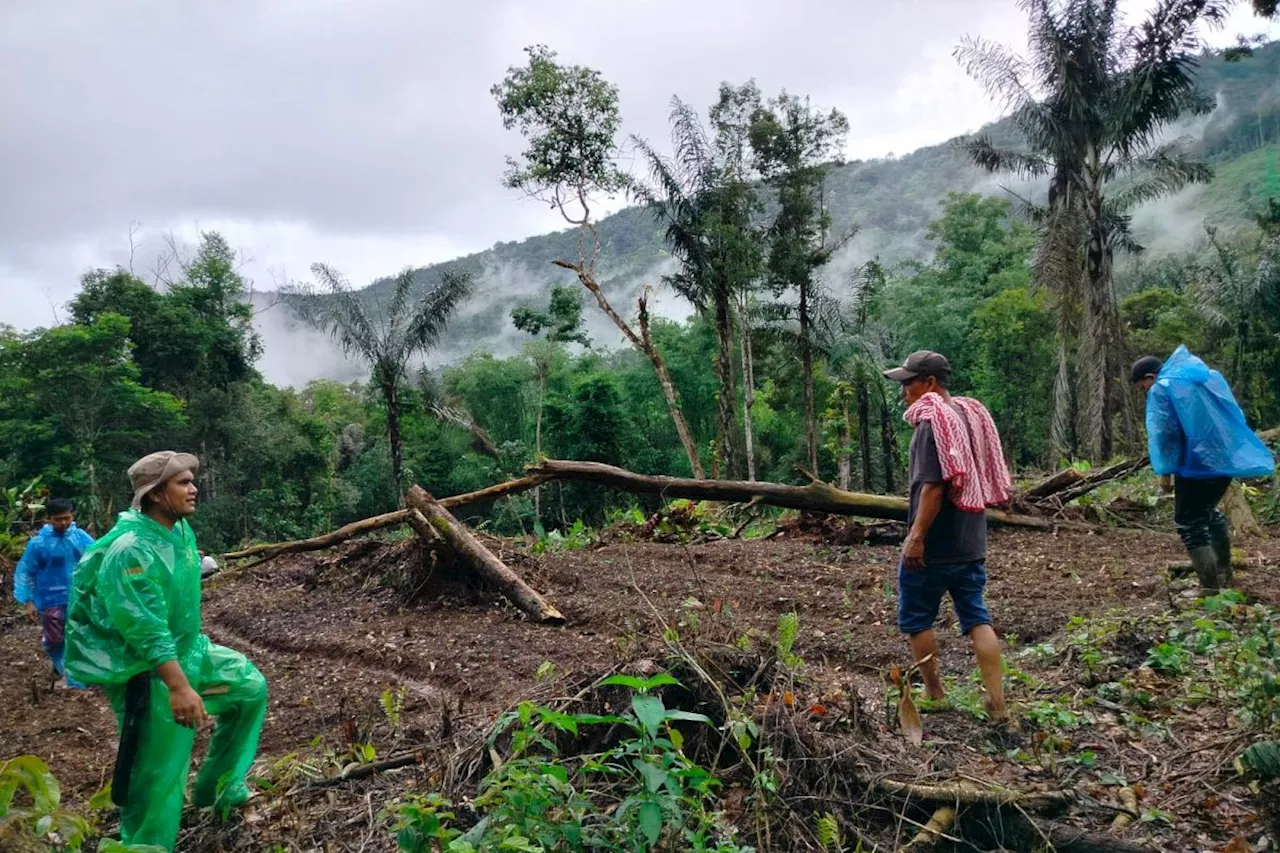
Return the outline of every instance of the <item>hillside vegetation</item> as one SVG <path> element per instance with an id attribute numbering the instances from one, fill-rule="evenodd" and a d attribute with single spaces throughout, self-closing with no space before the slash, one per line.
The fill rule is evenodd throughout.
<path id="1" fill-rule="evenodd" d="M 1157 256 L 1186 246 L 1186 239 L 1200 236 L 1203 222 L 1231 228 L 1250 223 L 1252 214 L 1271 196 L 1280 197 L 1280 41 L 1261 47 L 1247 60 L 1229 62 L 1220 54 L 1205 54 L 1197 73 L 1199 89 L 1219 102 L 1211 117 L 1191 120 L 1177 132 L 1199 137 L 1194 149 L 1214 167 L 1215 179 L 1209 186 L 1192 187 L 1175 198 L 1153 203 L 1135 217 L 1139 234 Z M 1000 195 L 1017 183 L 982 173 L 951 140 L 898 157 L 852 161 L 833 167 L 827 174 L 824 194 L 835 229 L 858 229 L 844 259 L 832 266 L 839 271 L 876 256 L 888 264 L 926 258 L 934 248 L 925 233 L 949 191 Z M 449 330 L 444 347 L 449 352 L 482 351 L 508 353 L 516 348 L 508 315 L 517 303 L 541 298 L 554 285 L 572 282 L 572 276 L 550 265 L 552 259 L 576 257 L 578 236 L 574 228 L 499 244 L 487 250 L 415 271 L 421 281 L 432 280 L 443 268 L 467 270 L 478 278 L 477 299 Z M 632 305 L 643 284 L 655 284 L 669 259 L 658 224 L 646 209 L 633 205 L 601 220 L 600 279 L 619 305 Z M 1016 140 L 1016 133 L 1007 119 L 982 129 L 999 144 Z M 367 295 L 386 300 L 393 285 L 390 277 L 370 284 Z M 616 338 L 609 325 L 601 321 L 592 331 Z"/>

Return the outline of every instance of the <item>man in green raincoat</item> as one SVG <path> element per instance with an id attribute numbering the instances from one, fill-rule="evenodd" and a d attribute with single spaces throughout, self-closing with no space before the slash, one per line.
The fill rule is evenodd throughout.
<path id="1" fill-rule="evenodd" d="M 176 844 L 195 733 L 210 716 L 216 721 L 208 753 L 200 769 L 193 792 L 193 805 L 234 808 L 252 796 L 244 778 L 254 759 L 267 704 L 266 680 L 241 653 L 210 643 L 201 626 L 201 567 L 194 534 L 186 520 L 196 509 L 198 459 L 190 454 L 163 451 L 144 457 L 128 469 L 134 492 L 132 508 L 120 514 L 117 524 L 88 551 L 74 573 L 66 623 L 66 666 L 69 673 L 84 683 L 103 685 L 120 726 L 120 743 L 113 780 L 113 798 L 121 811 L 121 834 L 124 845 L 153 845 L 172 851 Z"/>

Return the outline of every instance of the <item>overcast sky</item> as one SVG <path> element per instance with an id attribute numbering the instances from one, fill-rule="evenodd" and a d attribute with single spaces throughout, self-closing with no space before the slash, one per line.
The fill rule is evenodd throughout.
<path id="1" fill-rule="evenodd" d="M 0 1 L 0 321 L 22 327 L 50 324 L 87 268 L 129 263 L 131 224 L 136 232 L 135 270 L 144 276 L 165 233 L 191 240 L 200 229 L 222 231 L 245 256 L 245 271 L 261 289 L 286 278 L 306 278 L 312 261 L 326 261 L 359 285 L 409 264 L 425 265 L 561 226 L 545 209 L 500 187 L 503 158 L 520 150 L 520 138 L 503 130 L 489 89 L 530 43 L 547 43 L 566 61 L 594 66 L 619 87 L 626 131 L 663 143 L 671 95 L 705 108 L 721 82 L 755 78 L 767 95 L 784 87 L 845 111 L 850 121 L 848 156 L 865 158 L 901 153 L 974 129 L 997 116 L 981 90 L 958 69 L 950 52 L 967 33 L 1022 47 L 1025 23 L 1013 0 L 490 0 L 151 0 Z M 1257 32 L 1263 28 L 1241 8 L 1228 32 Z"/>

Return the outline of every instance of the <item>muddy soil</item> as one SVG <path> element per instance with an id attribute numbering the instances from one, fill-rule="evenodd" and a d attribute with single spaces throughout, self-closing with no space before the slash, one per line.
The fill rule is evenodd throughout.
<path id="1" fill-rule="evenodd" d="M 529 557 L 504 556 L 569 620 L 562 629 L 532 625 L 510 606 L 459 583 L 433 585 L 408 606 L 392 583 L 418 570 L 421 553 L 412 541 L 371 547 L 351 542 L 332 553 L 285 556 L 238 575 L 223 575 L 205 590 L 204 621 L 212 640 L 245 651 L 267 676 L 272 696 L 261 744 L 260 776 L 297 753 L 340 752 L 350 743 L 374 743 L 381 757 L 420 744 L 456 741 L 469 731 L 481 731 L 503 710 L 524 698 L 552 695 L 576 676 L 592 677 L 629 660 L 667 625 L 690 631 L 690 620 L 716 618 L 736 632 L 774 633 L 781 613 L 798 611 L 800 630 L 795 646 L 813 685 L 852 683 L 872 714 L 882 716 L 885 669 L 909 660 L 894 624 L 896 547 L 834 546 L 814 538 L 718 542 L 686 546 L 633 542 Z M 1069 618 L 1115 611 L 1156 612 L 1172 606 L 1162 568 L 1184 555 L 1175 536 L 1157 533 L 1011 532 L 991 532 L 988 601 L 997 629 L 1012 649 L 1038 643 L 1061 631 Z M 113 717 L 101 693 L 51 689 L 36 627 L 11 610 L 0 618 L 0 759 L 31 752 L 44 758 L 57 773 L 69 804 L 83 804 L 110 776 L 116 742 Z M 274 814 L 273 841 L 288 850 L 393 850 L 393 845 L 375 814 L 381 800 L 407 786 L 430 786 L 439 771 L 412 767 L 361 785 L 300 796 L 291 824 Z M 925 716 L 925 727 L 937 766 L 969 766 L 985 778 L 1008 776 L 992 764 L 991 750 L 971 749 L 979 723 L 953 714 Z M 1280 540 L 1241 543 L 1252 568 L 1239 574 L 1239 585 L 1258 601 L 1279 602 Z M 949 613 L 939 629 L 944 672 L 967 677 L 973 660 Z M 1187 824 L 1186 831 L 1224 845 L 1235 829 Z M 394 726 L 383 708 L 384 699 L 403 688 L 404 704 Z M 1247 829 L 1247 793 L 1237 788 L 1232 821 Z M 221 843 L 186 833 L 183 849 L 214 849 Z M 1139 781 L 1146 760 L 1139 755 L 1129 768 L 1129 781 Z M 1221 723 L 1224 745 L 1232 745 L 1225 719 L 1204 721 L 1209 730 Z"/>

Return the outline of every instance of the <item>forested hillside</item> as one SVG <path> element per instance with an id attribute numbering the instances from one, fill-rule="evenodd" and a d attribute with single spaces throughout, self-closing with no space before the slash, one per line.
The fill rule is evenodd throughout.
<path id="1" fill-rule="evenodd" d="M 1208 187 L 1194 187 L 1137 211 L 1137 235 L 1160 255 L 1201 235 L 1203 222 L 1233 228 L 1250 222 L 1250 212 L 1268 196 L 1280 196 L 1280 42 L 1261 47 L 1247 61 L 1227 62 L 1221 54 L 1206 54 L 1196 74 L 1198 89 L 1218 102 L 1213 115 L 1188 119 L 1169 131 L 1170 136 L 1187 135 L 1195 138 L 1195 150 L 1215 168 L 1216 180 Z M 1020 182 L 998 179 L 975 167 L 951 141 L 896 157 L 839 164 L 827 173 L 824 197 L 835 229 L 857 229 L 858 234 L 834 267 L 840 271 L 876 256 L 887 264 L 927 258 L 934 247 L 925 235 L 947 193 L 966 191 L 1003 195 L 1002 187 L 1020 188 Z M 478 276 L 478 297 L 450 329 L 443 349 L 452 356 L 476 350 L 510 354 L 521 345 L 508 319 L 513 305 L 546 294 L 553 285 L 573 279 L 548 261 L 575 256 L 577 231 L 568 230 L 494 245 L 491 249 L 418 271 L 426 280 L 443 268 L 460 268 Z M 653 215 L 634 205 L 600 221 L 602 285 L 623 305 L 632 305 L 643 284 L 655 284 L 670 260 Z M 1005 120 L 983 130 L 1005 143 L 1017 137 L 1010 121 Z M 588 314 L 591 330 L 611 342 L 619 340 L 611 325 Z M 387 296 L 390 279 L 372 284 L 371 295 Z M 667 312 L 682 318 L 687 306 L 668 302 Z"/>
<path id="2" fill-rule="evenodd" d="M 392 508 L 409 482 L 443 495 L 479 488 L 518 473 L 539 455 L 608 462 L 646 473 L 700 474 L 802 483 L 809 472 L 837 485 L 892 492 L 901 490 L 906 432 L 895 390 L 879 380 L 879 370 L 917 348 L 939 349 L 953 360 L 956 388 L 990 404 L 1015 467 L 1044 468 L 1072 458 L 1098 463 L 1138 445 L 1140 404 L 1119 382 L 1130 355 L 1187 344 L 1226 372 L 1255 426 L 1280 424 L 1277 253 L 1279 242 L 1280 45 L 1272 44 L 1239 63 L 1205 58 L 1197 85 L 1218 97 L 1217 111 L 1198 117 L 1184 108 L 1157 124 L 1166 140 L 1194 132 L 1197 142 L 1175 156 L 1197 180 L 1143 175 L 1141 162 L 1108 193 L 1139 187 L 1151 201 L 1135 211 L 1135 237 L 1160 248 L 1136 261 L 1121 230 L 1108 320 L 1105 352 L 1094 347 L 1083 281 L 1062 283 L 1036 272 L 1031 261 L 1049 234 L 1024 218 L 998 185 L 1023 178 L 978 169 L 972 151 L 945 144 L 886 161 L 829 165 L 842 144 L 843 118 L 744 86 L 726 86 L 710 113 L 688 106 L 672 128 L 677 143 L 702 145 L 700 172 L 668 159 L 671 140 L 651 140 L 641 159 L 655 168 L 639 179 L 649 201 L 598 222 L 600 258 L 592 269 L 578 265 L 579 234 L 572 230 L 520 242 L 311 304 L 308 345 L 286 357 L 316 363 L 334 359 L 344 342 L 354 383 L 322 381 L 285 389 L 263 380 L 262 361 L 289 343 L 256 333 L 232 245 L 212 233 L 184 263 L 182 279 L 162 293 L 123 270 L 89 271 L 64 325 L 0 338 L 0 482 L 31 483 L 80 500 L 86 522 L 101 529 L 126 498 L 124 468 L 154 446 L 185 446 L 203 457 L 201 535 L 212 549 L 245 540 L 295 537 Z M 505 531 L 600 520 L 631 501 L 584 487 L 557 487 L 504 503 L 490 520 Z M 666 307 L 638 322 L 636 291 L 667 274 Z M 1018 142 L 1007 121 L 990 129 L 991 146 Z M 299 291 L 271 310 L 279 316 L 314 299 Z M 1088 387 L 1097 361 L 1107 385 Z M 1213 180 L 1196 171 L 1198 157 L 1214 168 Z"/>
<path id="3" fill-rule="evenodd" d="M 521 201 L 552 204 L 574 228 L 362 286 L 316 257 L 312 282 L 252 295 L 236 245 L 216 232 L 175 253 L 162 287 L 121 268 L 86 270 L 57 326 L 23 331 L 0 325 L 0 579 L 23 603 L 0 616 L 0 766 L 0 849 L 250 851 L 771 853 L 775 851 L 1272 851 L 1280 841 L 1280 586 L 1280 481 L 1261 446 L 1280 437 L 1280 43 L 1236 58 L 1202 54 L 1204 31 L 1225 21 L 1231 3 L 1164 0 L 1126 24 L 1118 0 L 1027 0 L 1027 57 L 974 36 L 956 58 L 1010 117 L 976 135 L 886 161 L 834 164 L 848 142 L 848 117 L 796 93 L 725 82 L 710 106 L 675 100 L 664 139 L 623 138 L 624 89 L 538 44 L 513 57 L 486 105 L 517 153 L 492 174 Z M 103 690 L 56 690 L 60 604 L 27 605 L 8 573 L 56 497 L 75 501 L 77 524 L 101 536 L 130 502 L 129 463 L 162 448 L 196 453 L 198 502 L 182 504 L 213 567 L 168 556 L 157 532 L 124 535 L 74 570 L 66 660 L 111 675 Z M 1224 375 L 1241 409 L 1214 408 L 1252 459 L 1228 477 L 1158 484 L 1147 455 L 1141 381 L 1183 345 Z M 936 425 L 946 488 L 927 488 L 914 516 L 905 497 L 915 415 Z M 947 393 L 975 397 L 988 409 L 1017 489 L 972 484 L 1001 465 L 983 412 L 970 432 L 945 421 Z M 181 764 L 205 706 L 218 723 L 184 815 Z M 944 353 L 950 368 L 898 385 L 883 372 L 923 349 Z M 341 380 L 276 383 L 263 366 L 283 357 L 322 377 L 343 358 Z M 597 222 L 592 202 L 626 190 L 638 204 Z M 172 524 L 181 479 L 145 512 Z M 165 675 L 134 680 L 145 644 Z M 144 846 L 134 820 L 178 841 Z M 181 654 L 176 668 L 162 627 L 166 607 Z"/>

